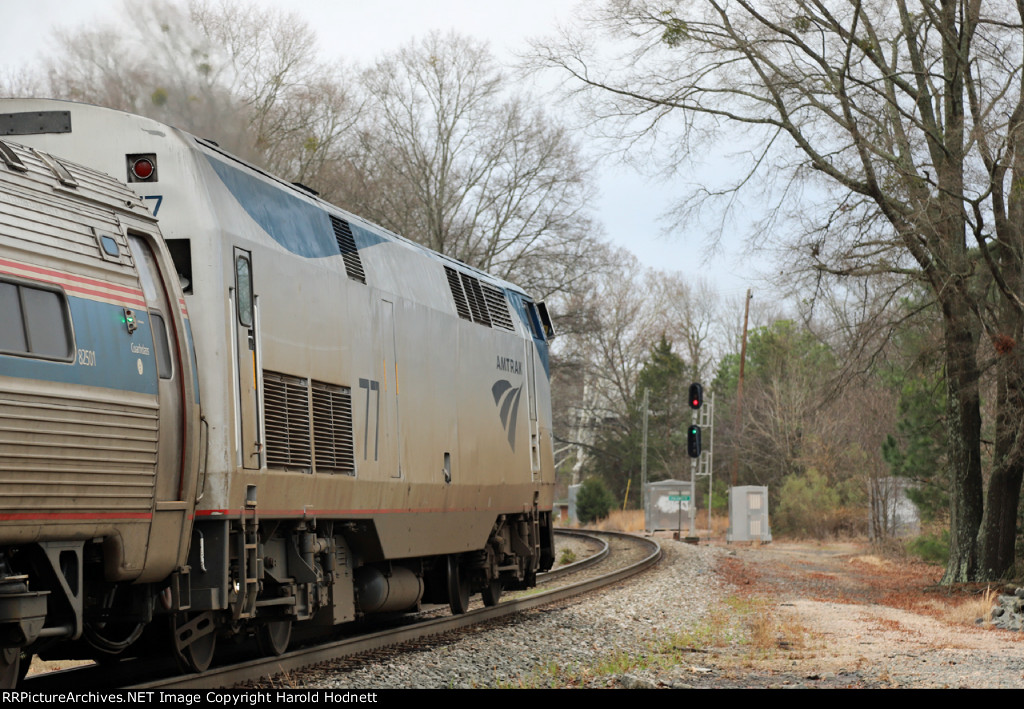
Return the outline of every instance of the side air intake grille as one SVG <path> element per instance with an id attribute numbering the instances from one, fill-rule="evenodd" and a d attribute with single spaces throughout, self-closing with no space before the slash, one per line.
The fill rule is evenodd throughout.
<path id="1" fill-rule="evenodd" d="M 487 308 L 483 296 L 479 281 L 475 278 L 467 274 L 463 273 L 462 278 L 463 287 L 472 312 L 474 322 L 490 326 L 490 320 L 487 313 Z"/>
<path id="2" fill-rule="evenodd" d="M 317 471 L 350 475 L 355 475 L 355 464 L 351 396 L 351 389 L 314 381 L 312 385 L 314 444 Z"/>
<path id="3" fill-rule="evenodd" d="M 463 318 L 489 327 L 491 326 L 514 332 L 514 325 L 509 312 L 507 301 L 503 292 L 498 288 L 480 281 L 475 277 L 446 266 L 444 266 L 446 275 L 458 314 Z"/>
<path id="4" fill-rule="evenodd" d="M 364 272 L 351 228 L 347 221 L 338 218 L 330 215 L 332 226 L 340 252 L 343 257 L 346 270 L 348 277 L 362 283 L 366 283 Z"/>
<path id="5" fill-rule="evenodd" d="M 499 289 L 493 286 L 486 284 L 481 284 L 484 297 L 492 324 L 496 327 L 510 331 L 514 330 L 513 322 L 509 314 L 507 302 L 503 292 Z"/>
<path id="6" fill-rule="evenodd" d="M 445 269 L 446 275 L 453 297 L 457 311 L 460 317 L 468 320 L 472 320 L 472 318 L 467 300 L 461 284 L 458 272 L 451 268 L 446 266 Z"/>
<path id="7" fill-rule="evenodd" d="M 296 469 L 311 473 L 312 465 L 308 386 L 306 380 L 272 372 L 263 371 L 267 467 Z"/>

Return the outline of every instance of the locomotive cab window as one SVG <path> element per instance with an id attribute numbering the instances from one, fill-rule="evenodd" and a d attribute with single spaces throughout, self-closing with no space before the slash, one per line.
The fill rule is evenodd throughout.
<path id="1" fill-rule="evenodd" d="M 20 283 L 0 281 L 0 352 L 50 359 L 70 361 L 72 350 L 72 333 L 66 298 L 62 291 Z"/>
<path id="2" fill-rule="evenodd" d="M 525 304 L 528 314 L 530 325 L 531 334 L 534 339 L 540 340 L 544 339 L 543 329 L 541 323 L 535 304 L 529 301 L 525 301 Z"/>
<path id="3" fill-rule="evenodd" d="M 236 271 L 235 275 L 237 302 L 237 313 L 239 324 L 245 327 L 253 327 L 253 300 L 251 270 L 251 265 L 248 258 L 244 256 L 237 256 L 235 261 Z"/>
<path id="4" fill-rule="evenodd" d="M 545 303 L 540 301 L 537 305 L 537 311 L 539 315 L 545 335 L 546 339 L 550 341 L 555 339 L 556 335 L 554 328 Z"/>

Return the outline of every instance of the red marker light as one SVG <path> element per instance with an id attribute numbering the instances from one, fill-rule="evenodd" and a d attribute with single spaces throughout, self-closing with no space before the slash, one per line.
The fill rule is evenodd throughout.
<path id="1" fill-rule="evenodd" d="M 147 158 L 140 158 L 133 162 L 131 169 L 134 176 L 141 180 L 146 180 L 152 177 L 155 170 L 155 167 L 152 161 Z"/>

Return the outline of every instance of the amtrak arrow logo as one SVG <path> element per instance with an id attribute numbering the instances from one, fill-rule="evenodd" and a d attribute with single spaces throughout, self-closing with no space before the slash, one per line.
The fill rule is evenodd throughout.
<path id="1" fill-rule="evenodd" d="M 515 435 L 517 420 L 517 412 L 519 404 L 522 386 L 513 388 L 510 382 L 506 380 L 497 380 L 492 387 L 492 392 L 495 404 L 499 409 L 499 414 L 503 427 L 507 430 L 509 443 L 514 453 L 515 445 Z"/>

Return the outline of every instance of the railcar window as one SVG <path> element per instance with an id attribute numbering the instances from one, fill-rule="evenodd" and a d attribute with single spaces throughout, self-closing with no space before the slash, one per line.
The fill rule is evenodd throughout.
<path id="1" fill-rule="evenodd" d="M 248 259 L 239 255 L 236 259 L 236 284 L 237 308 L 239 323 L 244 327 L 251 327 L 253 323 L 253 310 L 251 276 L 251 268 Z"/>
<path id="2" fill-rule="evenodd" d="M 67 336 L 61 299 L 57 293 L 23 286 L 21 290 L 29 342 L 32 353 L 48 357 L 63 358 L 70 353 L 70 343 Z"/>
<path id="3" fill-rule="evenodd" d="M 71 355 L 72 347 L 70 323 L 67 313 L 66 300 L 62 292 L 21 284 L 0 282 L 0 351 L 56 359 L 66 359 Z"/>
<path id="4" fill-rule="evenodd" d="M 158 369 L 158 374 L 161 379 L 170 379 L 172 376 L 172 363 L 167 329 L 162 315 L 151 311 L 150 316 L 157 357 Z"/>
<path id="5" fill-rule="evenodd" d="M 23 353 L 28 352 L 28 348 L 22 316 L 18 287 L 12 284 L 0 283 L 0 350 L 8 352 L 16 352 Z"/>

